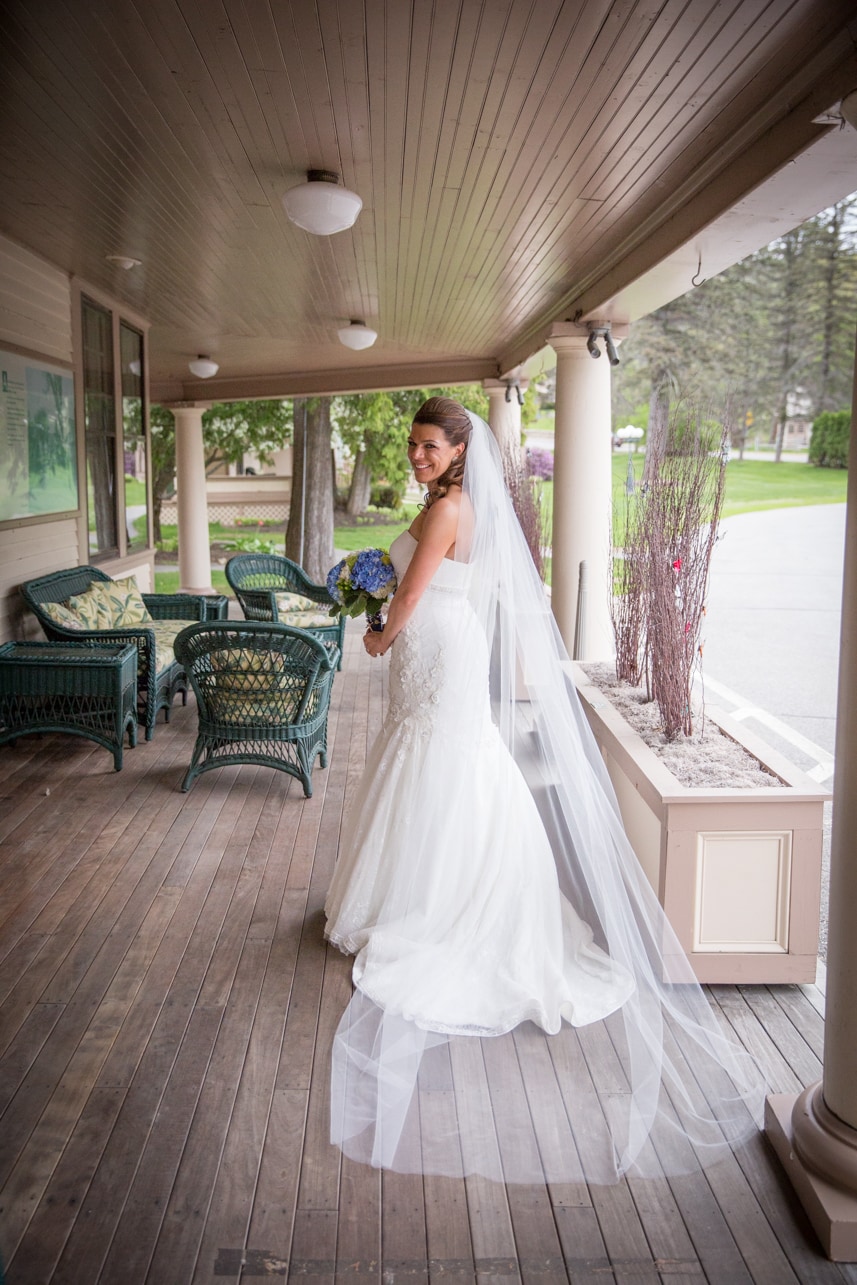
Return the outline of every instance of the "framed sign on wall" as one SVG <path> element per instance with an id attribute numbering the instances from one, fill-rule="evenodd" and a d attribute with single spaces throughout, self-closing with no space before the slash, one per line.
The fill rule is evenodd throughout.
<path id="1" fill-rule="evenodd" d="M 71 370 L 49 362 L 0 349 L 0 522 L 78 511 L 79 503 L 73 376 Z"/>

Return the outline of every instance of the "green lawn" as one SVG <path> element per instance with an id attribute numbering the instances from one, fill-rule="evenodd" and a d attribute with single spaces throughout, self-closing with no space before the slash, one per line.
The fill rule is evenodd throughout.
<path id="1" fill-rule="evenodd" d="M 733 458 L 727 466 L 725 499 L 722 517 L 729 517 L 748 512 L 798 506 L 845 503 L 848 471 L 817 468 L 803 463 L 763 461 L 741 461 Z M 416 504 L 406 504 L 402 519 L 388 523 L 372 520 L 351 526 L 334 528 L 335 549 L 349 552 L 371 546 L 387 548 L 400 533 L 407 529 L 417 512 Z M 271 551 L 282 552 L 283 535 L 280 531 L 255 534 L 252 527 L 239 529 L 211 524 L 211 536 L 214 541 L 233 539 L 240 543 L 262 541 L 269 543 Z M 612 457 L 613 494 L 617 524 L 623 512 L 628 463 L 627 452 L 616 453 Z M 157 592 L 177 592 L 178 572 L 159 571 L 155 576 Z M 545 481 L 542 485 L 542 504 L 549 520 L 553 501 L 553 483 Z M 213 572 L 213 585 L 220 593 L 230 593 L 223 571 L 216 568 Z M 632 457 L 637 481 L 641 479 L 644 456 L 636 453 Z M 175 539 L 176 532 L 174 528 L 164 528 L 165 539 Z"/>
<path id="2" fill-rule="evenodd" d="M 847 470 L 822 469 L 805 463 L 758 461 L 731 459 L 727 466 L 724 507 L 722 513 L 723 518 L 747 512 L 781 508 L 846 502 Z M 629 456 L 623 452 L 612 456 L 614 505 L 620 510 L 623 506 Z M 641 478 L 644 459 L 642 454 L 632 455 L 637 482 Z"/>
<path id="3" fill-rule="evenodd" d="M 173 594 L 178 592 L 179 586 L 179 571 L 161 571 L 155 570 L 155 592 Z M 233 593 L 226 580 L 224 572 L 220 569 L 212 568 L 212 584 L 215 590 L 219 593 L 234 597 Z"/>
<path id="4" fill-rule="evenodd" d="M 373 520 L 351 526 L 337 526 L 334 530 L 334 544 L 336 549 L 349 552 L 369 547 L 389 548 L 390 544 L 403 532 L 408 529 L 418 512 L 418 505 L 414 503 L 406 503 L 401 510 L 399 519 L 391 522 Z"/>
<path id="5" fill-rule="evenodd" d="M 746 512 L 798 506 L 845 503 L 847 488 L 847 470 L 820 468 L 807 464 L 784 462 L 777 464 L 772 461 L 741 461 L 736 459 L 728 462 L 726 478 L 726 491 L 723 518 Z"/>

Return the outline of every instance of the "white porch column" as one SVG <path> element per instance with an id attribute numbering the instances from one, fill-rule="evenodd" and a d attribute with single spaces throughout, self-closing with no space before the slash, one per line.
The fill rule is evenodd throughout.
<path id="1" fill-rule="evenodd" d="M 581 562 L 586 562 L 587 584 L 584 626 L 577 655 L 580 660 L 609 660 L 614 648 L 609 606 L 609 576 L 612 517 L 611 459 L 611 395 L 610 364 L 604 352 L 595 360 L 586 348 L 589 330 L 585 323 L 554 323 L 547 340 L 557 353 L 551 591 L 552 609 L 568 649 L 573 655 Z M 617 327 L 614 338 L 623 337 L 626 327 Z"/>
<path id="2" fill-rule="evenodd" d="M 198 406 L 172 407 L 175 418 L 176 444 L 177 516 L 179 540 L 179 592 L 187 593 L 210 594 L 214 592 L 212 584 L 202 424 L 203 408 Z"/>
<path id="3" fill-rule="evenodd" d="M 508 450 L 520 447 L 521 441 L 521 408 L 515 387 L 510 385 L 510 381 L 488 379 L 482 381 L 482 386 L 489 399 L 489 408 L 488 423 L 504 455 Z M 519 384 L 522 396 L 526 389 L 528 381 L 523 379 Z"/>
<path id="4" fill-rule="evenodd" d="M 857 710 L 857 410 L 851 426 L 842 607 L 831 859 L 823 1080 L 798 1095 L 772 1095 L 766 1105 L 766 1130 L 830 1259 L 857 1262 L 857 987 L 857 933 L 853 930 L 857 902 Z M 853 406 L 857 407 L 857 373 L 855 369 Z"/>

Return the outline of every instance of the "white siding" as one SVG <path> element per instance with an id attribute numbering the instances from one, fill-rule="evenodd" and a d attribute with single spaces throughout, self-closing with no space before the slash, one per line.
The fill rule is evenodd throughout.
<path id="1" fill-rule="evenodd" d="M 11 344 L 30 349 L 39 354 L 68 362 L 73 360 L 70 280 L 68 276 L 6 238 L 0 236 L 0 343 Z"/>
<path id="2" fill-rule="evenodd" d="M 69 362 L 73 360 L 71 301 L 71 288 L 68 276 L 6 238 L 0 236 L 0 348 L 11 345 L 28 349 L 47 358 Z M 0 642 L 17 637 L 41 637 L 41 631 L 23 605 L 17 589 L 21 582 L 80 562 L 76 521 L 72 518 L 0 529 Z"/>

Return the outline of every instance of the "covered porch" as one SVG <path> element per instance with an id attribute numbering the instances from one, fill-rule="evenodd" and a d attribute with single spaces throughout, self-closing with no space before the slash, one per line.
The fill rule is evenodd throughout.
<path id="1" fill-rule="evenodd" d="M 110 754 L 93 743 L 66 736 L 27 737 L 0 752 L 2 883 L 0 1039 L 4 1147 L 0 1159 L 3 1253 L 9 1282 L 235 1282 L 263 1277 L 325 1281 L 606 1281 L 857 1282 L 857 1266 L 828 1262 L 769 1143 L 761 1133 L 726 1162 L 675 1180 L 625 1181 L 613 1187 L 504 1186 L 480 1180 L 382 1175 L 344 1160 L 326 1141 L 331 1038 L 350 990 L 350 961 L 324 945 L 322 908 L 349 797 L 384 709 L 386 667 L 369 662 L 355 621 L 347 634 L 345 664 L 333 687 L 329 769 L 317 769 L 309 801 L 293 778 L 259 767 L 226 768 L 201 777 L 187 796 L 178 790 L 196 727 L 193 697 L 114 771 Z M 773 1092 L 794 1093 L 821 1077 L 824 972 L 815 986 L 715 987 L 708 992 L 722 1019 L 762 1062 Z M 611 1092 L 617 1079 L 608 1044 L 581 1033 L 586 1090 Z M 490 1093 L 526 1105 L 516 1063 L 498 1058 L 485 1067 Z M 444 1110 L 443 1091 L 429 1084 L 420 1103 L 429 1137 L 432 1113 Z M 551 1100 L 548 1080 L 526 1089 Z"/>

